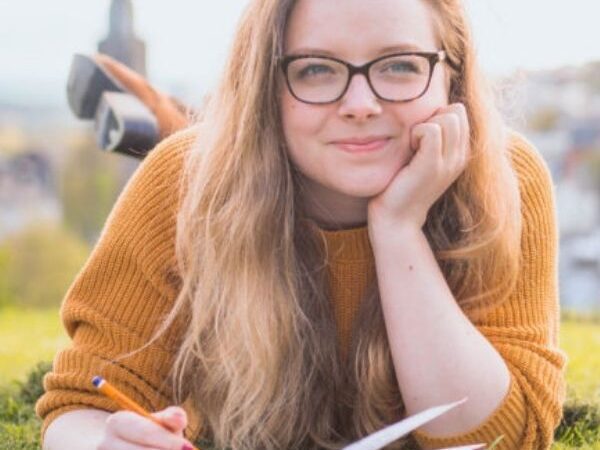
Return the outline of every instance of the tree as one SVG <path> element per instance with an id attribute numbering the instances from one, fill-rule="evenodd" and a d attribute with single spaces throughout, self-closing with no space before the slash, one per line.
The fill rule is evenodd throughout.
<path id="1" fill-rule="evenodd" d="M 110 211 L 125 183 L 138 162 L 121 155 L 105 153 L 98 150 L 90 135 L 87 135 L 75 143 L 72 147 L 60 175 L 60 188 L 63 207 L 65 224 L 91 244 L 96 240 Z"/>
<path id="2" fill-rule="evenodd" d="M 549 131 L 556 128 L 560 119 L 561 115 L 560 111 L 555 108 L 549 107 L 545 107 L 539 109 L 532 113 L 528 119 L 528 127 L 533 130 L 542 132 Z"/>
<path id="3" fill-rule="evenodd" d="M 10 304 L 40 307 L 54 306 L 59 305 L 74 278 L 83 265 L 90 250 L 88 245 L 77 236 L 65 229 L 56 226 L 40 224 L 29 228 L 0 243 L 0 292 L 5 304 Z"/>

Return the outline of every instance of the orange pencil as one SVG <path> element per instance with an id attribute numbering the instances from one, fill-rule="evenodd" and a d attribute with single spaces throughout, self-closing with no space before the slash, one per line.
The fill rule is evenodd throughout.
<path id="1" fill-rule="evenodd" d="M 170 431 L 173 431 L 168 426 L 152 415 L 141 406 L 123 393 L 100 376 L 95 376 L 92 381 L 93 385 L 103 394 L 115 401 L 120 406 L 125 409 L 136 413 L 144 417 L 149 419 L 155 423 Z M 201 450 L 196 447 L 193 447 L 194 450 Z"/>

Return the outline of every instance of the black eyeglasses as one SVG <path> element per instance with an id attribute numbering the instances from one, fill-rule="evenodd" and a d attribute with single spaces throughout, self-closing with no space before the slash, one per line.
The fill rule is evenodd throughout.
<path id="1" fill-rule="evenodd" d="M 407 102 L 418 98 L 424 95 L 430 84 L 434 68 L 438 62 L 446 60 L 446 52 L 441 50 L 437 52 L 419 52 L 399 53 L 380 57 L 361 66 L 355 66 L 345 61 L 331 57 L 308 55 L 289 55 L 284 57 L 281 62 L 287 85 L 292 95 L 301 102 L 312 104 L 323 104 L 334 103 L 344 96 L 355 74 L 363 74 L 366 78 L 371 89 L 378 99 L 390 102 Z"/>

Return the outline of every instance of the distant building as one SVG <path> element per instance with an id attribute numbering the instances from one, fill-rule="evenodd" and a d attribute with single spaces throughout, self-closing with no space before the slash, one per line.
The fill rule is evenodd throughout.
<path id="1" fill-rule="evenodd" d="M 570 124 L 570 128 L 573 150 L 583 151 L 588 150 L 595 150 L 600 148 L 600 116 L 589 116 L 583 119 L 575 120 Z"/>
<path id="2" fill-rule="evenodd" d="M 41 222 L 57 224 L 62 220 L 62 207 L 58 198 L 51 168 L 47 159 L 40 152 L 29 151 L 10 157 L 0 155 L 0 241 L 32 224 Z"/>
<path id="3" fill-rule="evenodd" d="M 572 309 L 580 311 L 600 311 L 600 227 L 595 232 L 568 239 L 561 239 L 559 266 L 559 281 L 561 300 L 561 304 L 568 309 Z"/>
<path id="4" fill-rule="evenodd" d="M 526 132 L 526 137 L 533 143 L 537 150 L 541 153 L 551 172 L 553 180 L 557 181 L 562 178 L 564 170 L 564 163 L 566 155 L 571 148 L 572 144 L 571 139 L 572 139 L 571 132 L 563 127 L 541 132 L 536 130 Z"/>
<path id="5" fill-rule="evenodd" d="M 510 88 L 506 95 L 505 112 L 507 119 L 512 119 L 541 153 L 550 169 L 555 188 L 556 211 L 560 236 L 559 263 L 559 281 L 561 306 L 583 312 L 600 310 L 600 194 L 597 176 L 590 164 L 600 152 L 600 89 L 599 78 L 600 62 L 582 67 L 569 67 L 548 71 L 529 72 L 502 83 Z M 544 118 L 548 119 L 549 126 L 544 126 Z"/>
<path id="6" fill-rule="evenodd" d="M 133 13 L 133 6 L 131 0 L 113 0 L 110 9 L 110 24 L 109 33 L 106 39 L 99 43 L 98 48 L 100 52 L 108 55 L 118 60 L 142 75 L 146 76 L 146 52 L 145 43 L 140 39 L 135 36 Z"/>

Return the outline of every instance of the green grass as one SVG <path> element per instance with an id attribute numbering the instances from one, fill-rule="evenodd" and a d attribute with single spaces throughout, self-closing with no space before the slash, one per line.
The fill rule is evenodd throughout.
<path id="1" fill-rule="evenodd" d="M 51 361 L 57 350 L 65 347 L 68 343 L 68 338 L 62 327 L 59 317 L 59 312 L 57 308 L 44 310 L 7 308 L 0 308 L 0 387 L 5 385 L 14 380 L 23 380 L 30 369 L 40 361 Z"/>
<path id="2" fill-rule="evenodd" d="M 566 321 L 561 324 L 560 346 L 566 351 L 568 356 L 567 371 L 567 382 L 570 390 L 569 396 L 584 399 L 593 399 L 600 403 L 600 323 L 582 321 Z"/>
<path id="3" fill-rule="evenodd" d="M 567 354 L 568 358 L 566 376 L 568 389 L 563 420 L 556 433 L 559 441 L 553 445 L 553 450 L 559 450 L 576 448 L 581 449 L 600 450 L 600 316 L 579 316 L 571 314 L 565 314 L 561 323 L 560 346 Z"/>
<path id="4" fill-rule="evenodd" d="M 20 382 L 10 386 L 0 386 L 0 450 L 32 450 L 40 448 L 40 421 L 35 415 L 34 407 L 36 399 L 43 393 L 42 377 L 51 367 L 49 362 L 38 363 L 35 368 L 33 368 L 24 382 Z"/>
<path id="5" fill-rule="evenodd" d="M 41 378 L 50 367 L 49 363 L 58 349 L 65 347 L 69 343 L 60 323 L 57 309 L 43 311 L 12 309 L 0 309 L 0 399 L 0 450 L 28 450 L 39 449 L 39 420 L 35 417 L 33 407 L 36 399 L 41 393 Z M 564 418 L 556 433 L 558 440 L 553 446 L 553 450 L 579 449 L 600 450 L 600 320 L 596 318 L 585 318 L 568 315 L 561 325 L 561 347 L 569 357 L 566 373 L 568 388 L 568 399 L 565 405 Z M 39 360 L 48 362 L 36 367 Z"/>

